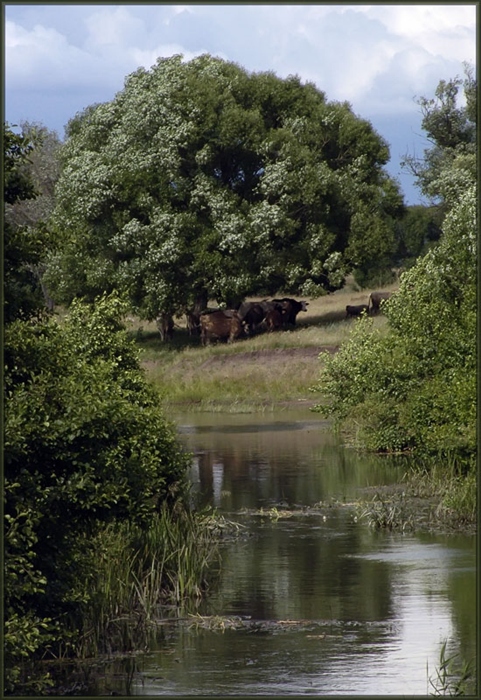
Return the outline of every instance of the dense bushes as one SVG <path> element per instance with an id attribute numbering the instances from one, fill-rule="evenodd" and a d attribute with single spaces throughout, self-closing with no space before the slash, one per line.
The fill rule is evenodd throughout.
<path id="1" fill-rule="evenodd" d="M 472 70 L 467 65 L 465 80 L 440 81 L 433 100 L 422 98 L 423 124 L 433 146 L 425 151 L 423 160 L 407 159 L 423 193 L 437 201 L 444 215 L 441 238 L 401 276 L 400 289 L 385 305 L 389 331 L 384 337 L 372 332 L 369 319 L 360 320 L 352 336 L 335 357 L 326 357 L 318 388 L 329 401 L 319 409 L 332 416 L 355 433 L 360 444 L 379 451 L 412 450 L 419 454 L 454 455 L 463 459 L 474 458 L 476 450 L 476 363 L 477 277 L 476 84 Z M 463 84 L 465 96 L 464 104 L 457 104 L 457 94 Z"/>
<path id="2" fill-rule="evenodd" d="M 5 586 L 7 691 L 39 692 L 38 683 L 21 664 L 22 660 L 33 659 L 48 648 L 55 654 L 67 626 L 92 596 L 91 574 L 96 554 L 93 542 L 109 523 L 127 523 L 147 530 L 164 505 L 179 503 L 186 494 L 185 476 L 188 460 L 159 407 L 158 397 L 142 376 L 134 346 L 121 326 L 122 304 L 114 297 L 103 297 L 93 309 L 75 302 L 63 323 L 51 319 L 39 322 L 13 321 L 5 330 Z"/>
<path id="3" fill-rule="evenodd" d="M 418 453 L 474 455 L 476 448 L 475 419 L 476 415 L 476 189 L 474 184 L 461 194 L 444 221 L 443 234 L 439 244 L 402 276 L 399 291 L 384 305 L 390 331 L 385 336 L 373 331 L 370 319 L 360 320 L 348 341 L 335 356 L 327 356 L 317 389 L 331 400 L 319 410 L 335 418 L 357 436 L 358 443 L 376 450 L 413 450 Z"/>

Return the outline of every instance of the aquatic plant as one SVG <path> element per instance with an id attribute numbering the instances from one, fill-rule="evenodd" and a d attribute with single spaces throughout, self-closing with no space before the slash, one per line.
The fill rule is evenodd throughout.
<path id="1" fill-rule="evenodd" d="M 413 514 L 407 512 L 407 505 L 404 491 L 400 495 L 395 495 L 388 499 L 385 499 L 377 492 L 370 503 L 362 505 L 358 518 L 366 518 L 370 526 L 376 529 L 389 529 L 387 530 L 399 529 L 403 531 L 410 530 L 414 530 Z"/>
<path id="2" fill-rule="evenodd" d="M 216 545 L 217 535 L 213 514 L 192 512 L 179 504 L 172 509 L 164 505 L 147 529 L 131 523 L 109 524 L 97 538 L 93 548 L 96 557 L 91 560 L 89 578 L 86 588 L 89 592 L 88 602 L 83 605 L 79 625 L 82 632 L 75 652 L 81 656 L 142 648 L 148 635 L 148 629 L 160 615 L 162 606 L 181 606 L 188 598 L 200 598 L 208 588 L 217 571 L 218 549 Z"/>
<path id="3" fill-rule="evenodd" d="M 447 640 L 445 640 L 440 648 L 439 661 L 439 665 L 435 671 L 435 675 L 427 677 L 432 690 L 429 694 L 433 696 L 439 696 L 443 695 L 456 696 L 472 695 L 476 685 L 476 676 L 475 667 L 473 661 L 468 662 L 464 661 L 460 665 L 460 659 L 459 654 L 454 654 L 450 656 L 446 655 Z"/>

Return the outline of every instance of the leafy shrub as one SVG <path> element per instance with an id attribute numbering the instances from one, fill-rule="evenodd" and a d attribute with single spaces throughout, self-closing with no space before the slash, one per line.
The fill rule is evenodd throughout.
<path id="1" fill-rule="evenodd" d="M 11 679 L 19 672 L 15 664 L 27 651 L 33 658 L 46 643 L 49 620 L 76 610 L 79 604 L 89 602 L 89 588 L 86 579 L 89 544 L 108 522 L 129 522 L 146 527 L 165 502 L 172 504 L 186 495 L 186 473 L 188 459 L 177 440 L 176 433 L 164 416 L 154 389 L 148 385 L 140 368 L 135 347 L 120 322 L 124 309 L 118 298 L 103 296 L 92 309 L 76 301 L 62 325 L 51 319 L 36 323 L 13 321 L 5 330 L 5 568 L 5 594 L 6 617 L 10 626 Z M 23 633 L 26 618 L 33 621 L 28 634 Z"/>
<path id="2" fill-rule="evenodd" d="M 365 446 L 378 450 L 412 449 L 418 452 L 469 455 L 476 450 L 475 420 L 476 416 L 476 325 L 477 316 L 476 295 L 477 270 L 476 257 L 476 189 L 474 184 L 462 193 L 445 219 L 443 235 L 438 245 L 401 277 L 400 290 L 384 305 L 390 332 L 383 338 L 367 318 L 357 321 L 350 337 L 335 356 L 326 356 L 320 380 L 315 388 L 327 401 L 317 409 L 333 417 L 357 436 Z"/>

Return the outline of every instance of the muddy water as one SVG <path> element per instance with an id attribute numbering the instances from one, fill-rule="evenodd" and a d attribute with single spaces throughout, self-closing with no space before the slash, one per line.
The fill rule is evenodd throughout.
<path id="1" fill-rule="evenodd" d="M 475 656 L 475 543 L 472 537 L 374 531 L 347 506 L 366 492 L 373 494 L 379 485 L 398 482 L 404 468 L 382 459 L 359 455 L 342 445 L 315 414 L 302 410 L 273 416 L 178 415 L 176 419 L 183 444 L 193 453 L 192 476 L 195 496 L 200 503 L 214 505 L 223 515 L 242 524 L 242 536 L 222 547 L 222 573 L 216 588 L 195 612 L 199 617 L 162 625 L 148 654 L 138 660 L 129 680 L 129 693 L 140 695 L 276 695 L 290 694 L 349 695 L 427 695 L 434 690 L 428 682 L 439 663 L 440 645 L 447 639 L 449 651 L 468 659 Z M 116 689 L 122 693 L 123 682 L 120 678 Z"/>

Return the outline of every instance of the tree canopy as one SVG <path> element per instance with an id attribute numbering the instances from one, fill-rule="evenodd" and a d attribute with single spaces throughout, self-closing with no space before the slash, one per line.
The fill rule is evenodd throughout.
<path id="1" fill-rule="evenodd" d="M 44 301 L 36 270 L 45 252 L 45 236 L 43 231 L 27 225 L 25 219 L 16 220 L 12 213 L 16 208 L 33 204 L 37 197 L 38 191 L 30 169 L 32 155 L 38 144 L 35 133 L 17 135 L 9 125 L 5 123 L 3 131 L 4 153 L 4 204 L 5 208 L 4 237 L 4 319 L 7 323 L 17 318 L 27 319 L 41 314 L 45 307 Z"/>
<path id="2" fill-rule="evenodd" d="M 411 156 L 405 156 L 404 164 L 415 176 L 421 192 L 439 205 L 449 204 L 453 194 L 470 185 L 476 178 L 476 131 L 477 83 L 471 65 L 464 63 L 465 74 L 464 79 L 456 77 L 447 81 L 442 79 L 437 86 L 434 98 L 421 97 L 418 101 L 423 116 L 422 124 L 431 145 L 425 150 L 422 159 Z M 447 181 L 442 177 L 449 170 L 449 177 Z M 459 95 L 462 87 L 464 95 Z"/>
<path id="3" fill-rule="evenodd" d="M 204 55 L 187 62 L 180 56 L 159 60 L 151 70 L 140 69 L 126 78 L 124 89 L 109 103 L 93 105 L 69 121 L 53 221 L 62 242 L 49 264 L 48 279 L 57 299 L 68 302 L 78 295 L 93 299 L 99 292 L 119 289 L 143 318 L 153 319 L 160 313 L 180 313 L 211 297 L 227 305 L 255 293 L 298 292 L 315 296 L 343 285 L 346 272 L 354 266 L 367 268 L 389 257 L 396 246 L 393 220 L 402 212 L 403 202 L 397 184 L 383 170 L 389 156 L 388 146 L 367 121 L 355 116 L 347 103 L 329 103 L 322 91 L 292 75 L 284 80 L 271 73 L 249 73 L 235 64 Z"/>

